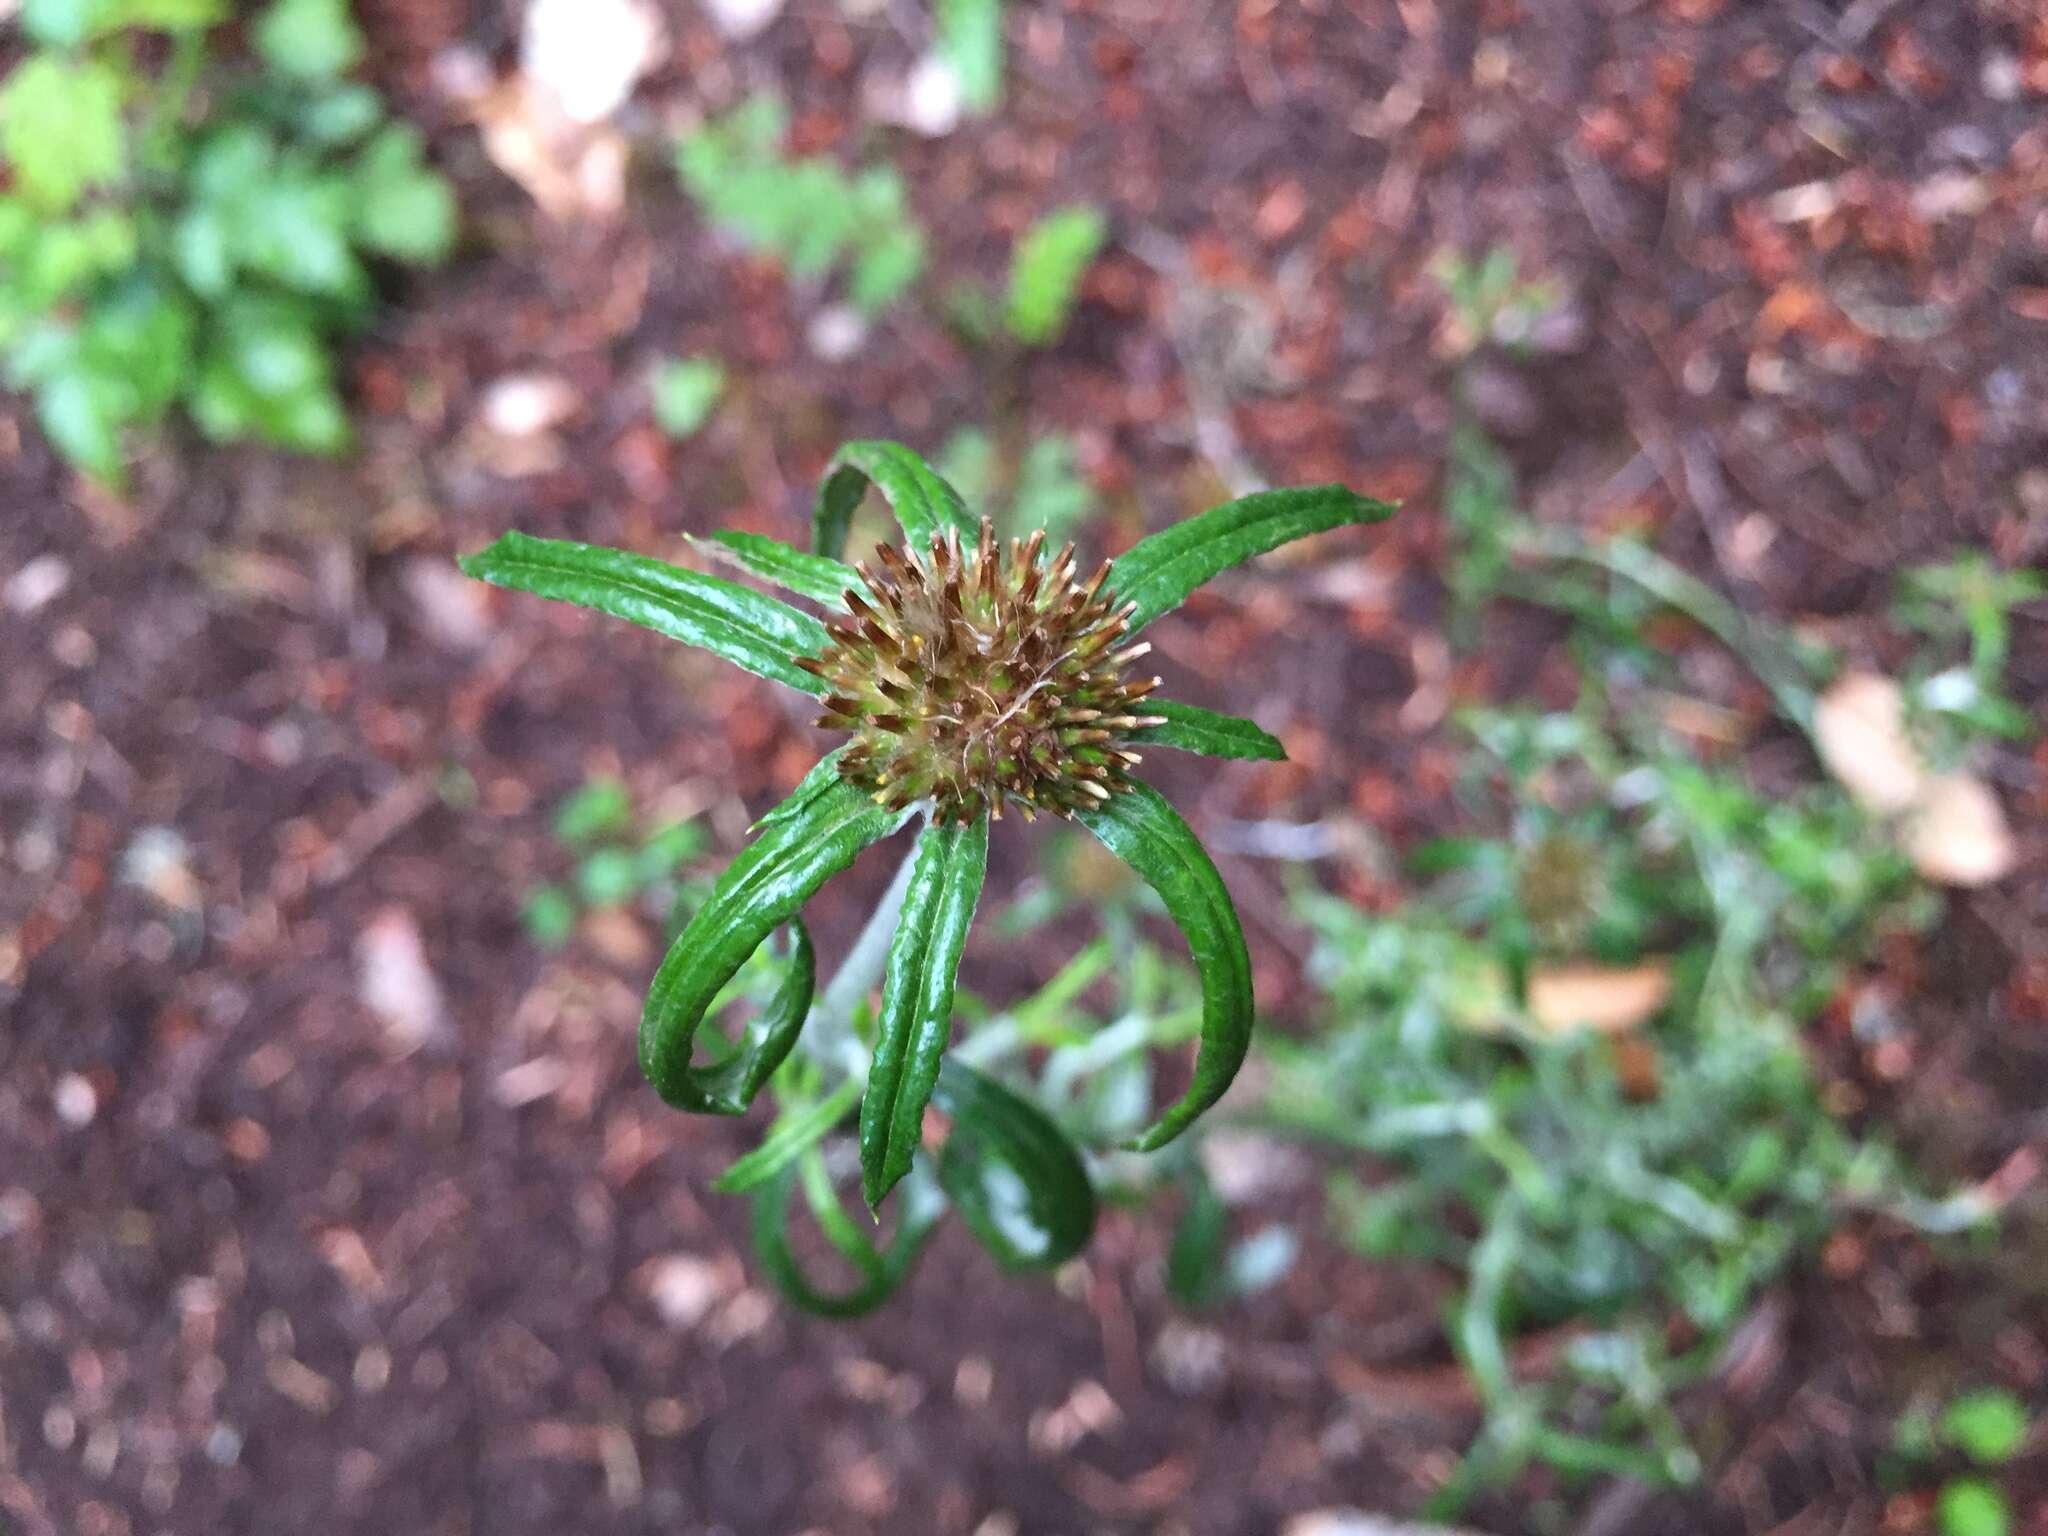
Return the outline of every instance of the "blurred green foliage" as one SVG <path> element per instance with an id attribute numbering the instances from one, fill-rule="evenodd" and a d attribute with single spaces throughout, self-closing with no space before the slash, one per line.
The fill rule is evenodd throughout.
<path id="1" fill-rule="evenodd" d="M 959 84 L 963 106 L 977 115 L 987 115 L 1001 105 L 1003 90 L 1003 0 L 933 0 L 937 51 L 951 68 Z"/>
<path id="2" fill-rule="evenodd" d="M 775 97 L 755 96 L 721 118 L 706 122 L 679 143 L 676 162 L 683 185 L 711 222 L 748 244 L 776 255 L 795 276 L 819 278 L 843 269 L 847 299 L 866 314 L 878 314 L 910 287 L 923 271 L 926 241 L 909 208 L 903 180 L 893 168 L 878 165 L 852 174 L 825 156 L 790 160 L 780 148 L 787 126 L 787 111 Z"/>
<path id="3" fill-rule="evenodd" d="M 1985 739 L 2026 740 L 2038 733 L 2039 721 L 2006 691 L 2004 680 L 2015 609 L 2048 597 L 2048 576 L 2037 570 L 2000 570 L 1983 551 L 1959 551 L 1947 561 L 1915 567 L 1899 578 L 1892 614 L 1898 625 L 1925 638 L 1903 679 L 1912 716 L 1920 737 L 1938 767 L 1955 766 L 1975 743 Z"/>
<path id="4" fill-rule="evenodd" d="M 1004 322 L 1010 337 L 1027 346 L 1046 346 L 1057 340 L 1066 328 L 1078 297 L 1081 281 L 1105 244 L 1109 224 L 1099 209 L 1083 205 L 1063 208 L 1043 216 L 1026 231 L 1013 250 Z"/>
<path id="5" fill-rule="evenodd" d="M 692 437 L 704 427 L 725 395 L 727 381 L 726 370 L 718 360 L 707 356 L 665 359 L 655 367 L 649 382 L 655 420 L 665 434 L 680 441 Z"/>
<path id="6" fill-rule="evenodd" d="M 1952 1399 L 1937 1415 L 1925 1403 L 1908 1411 L 1896 1425 L 1890 1459 L 1880 1470 L 1892 1487 L 1926 1486 L 1946 1463 L 1949 1474 L 1941 1480 L 1935 1503 L 1936 1520 L 1942 1536 L 2003 1536 L 2013 1527 L 2013 1507 L 2008 1494 L 1988 1474 L 1988 1469 L 2004 1465 L 2022 1454 L 2033 1425 L 2024 1402 L 2002 1387 L 1971 1390 Z"/>
<path id="7" fill-rule="evenodd" d="M 1098 508 L 1094 489 L 1080 471 L 1072 438 L 1062 432 L 1032 437 L 1020 452 L 1012 454 L 990 433 L 976 427 L 956 431 L 942 447 L 936 461 L 942 475 L 973 504 L 987 510 L 1003 536 L 1026 537 L 1032 529 L 1044 528 L 1053 547 L 1074 536 Z"/>
<path id="8" fill-rule="evenodd" d="M 418 132 L 390 121 L 376 92 L 345 77 L 364 47 L 342 0 L 272 0 L 250 30 L 262 68 L 235 68 L 213 51 L 213 28 L 228 8 L 202 0 L 31 0 L 21 17 L 33 47 L 0 88 L 0 146 L 13 186 L 0 200 L 0 349 L 8 385 L 34 393 L 42 427 L 66 458 L 108 484 L 123 481 L 126 433 L 154 424 L 179 403 L 213 440 L 257 439 L 305 452 L 337 452 L 350 435 L 335 378 L 332 342 L 370 319 L 375 261 L 427 266 L 444 258 L 454 239 L 456 209 L 448 184 L 427 166 Z"/>
<path id="9" fill-rule="evenodd" d="M 659 924 L 671 924 L 709 889 L 705 882 L 687 880 L 681 872 L 705 852 L 709 838 L 694 819 L 644 826 L 625 783 L 604 775 L 590 779 L 561 802 L 552 821 L 553 836 L 572 868 L 566 880 L 541 884 L 528 893 L 521 915 L 530 937 L 547 949 L 567 945 L 585 911 L 638 905 Z"/>

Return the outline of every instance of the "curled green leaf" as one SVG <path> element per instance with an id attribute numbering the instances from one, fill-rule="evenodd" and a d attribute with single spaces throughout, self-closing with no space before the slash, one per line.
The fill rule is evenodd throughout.
<path id="1" fill-rule="evenodd" d="M 789 921 L 827 878 L 850 865 L 863 849 L 899 828 L 909 813 L 883 809 L 854 787 L 838 782 L 811 796 L 799 813 L 771 824 L 730 864 L 661 963 L 649 991 L 639 1033 L 639 1055 L 643 1073 L 668 1103 L 697 1112 L 737 1114 L 747 1107 L 735 1088 L 759 1085 L 787 1054 L 800 1025 L 766 1032 L 733 1082 L 734 1062 L 693 1069 L 691 1059 L 694 1036 L 712 1000 L 776 926 Z"/>
<path id="2" fill-rule="evenodd" d="M 1164 798 L 1143 783 L 1136 783 L 1095 810 L 1081 813 L 1076 818 L 1153 887 L 1187 940 L 1202 988 L 1202 1026 L 1193 1082 L 1187 1092 L 1160 1121 L 1128 1145 L 1149 1152 L 1171 1141 L 1222 1095 L 1236 1075 L 1249 1046 L 1253 1021 L 1251 966 L 1242 930 L 1223 880 L 1192 830 Z"/>
<path id="3" fill-rule="evenodd" d="M 843 593 L 849 589 L 860 591 L 863 583 L 852 566 L 826 556 L 798 550 L 778 540 L 763 535 L 721 529 L 705 540 L 691 539 L 717 557 L 729 561 L 754 574 L 822 605 L 843 612 Z"/>
<path id="4" fill-rule="evenodd" d="M 882 493 L 905 533 L 908 548 L 920 553 L 934 534 L 952 528 L 971 541 L 978 528 L 957 491 L 913 451 L 897 443 L 875 440 L 848 443 L 835 455 L 820 486 L 814 514 L 813 549 L 819 555 L 838 558 L 843 552 L 851 519 L 871 483 Z"/>
<path id="5" fill-rule="evenodd" d="M 931 1097 L 950 1036 L 957 969 L 985 877 L 989 824 L 985 815 L 964 823 L 929 825 L 920 838 L 899 924 L 889 951 L 875 1049 L 859 1122 L 864 1196 L 872 1209 L 907 1172 L 920 1142 L 924 1110 Z"/>
<path id="6" fill-rule="evenodd" d="M 754 1195 L 752 1233 L 757 1254 L 772 1282 L 796 1307 L 816 1315 L 843 1319 L 866 1314 L 888 1299 L 907 1276 L 945 1206 L 944 1196 L 923 1175 L 912 1180 L 898 1209 L 896 1231 L 886 1250 L 881 1250 L 845 1211 L 815 1146 Z M 800 1183 L 819 1231 L 856 1274 L 852 1288 L 836 1293 L 819 1290 L 808 1278 L 790 1242 L 790 1195 Z"/>
<path id="7" fill-rule="evenodd" d="M 1299 538 L 1345 525 L 1374 523 L 1393 514 L 1394 505 L 1361 496 L 1342 485 L 1259 492 L 1208 510 L 1145 538 L 1113 562 L 1109 586 L 1122 600 L 1138 604 L 1130 625 L 1133 632 L 1179 605 L 1197 588 L 1222 571 Z"/>
<path id="8" fill-rule="evenodd" d="M 1128 739 L 1134 744 L 1151 744 L 1225 758 L 1282 761 L 1286 758 L 1285 748 L 1277 739 L 1252 722 L 1175 701 L 1148 696 L 1143 705 L 1147 713 L 1164 718 L 1164 723 L 1132 732 Z"/>
<path id="9" fill-rule="evenodd" d="M 954 1121 L 939 1163 L 939 1181 L 960 1214 L 986 1248 L 1007 1266 L 1045 1268 L 1060 1264 L 1084 1248 L 1096 1222 L 1096 1199 L 1078 1150 L 1054 1122 L 1032 1103 L 956 1060 L 943 1064 L 933 1099 Z"/>
<path id="10" fill-rule="evenodd" d="M 816 695 L 826 686 L 819 678 L 794 665 L 794 656 L 820 654 L 830 642 L 821 622 L 774 599 L 737 584 L 623 551 L 508 532 L 490 547 L 459 562 L 466 573 L 489 583 L 599 610 L 710 651 L 762 677 Z"/>

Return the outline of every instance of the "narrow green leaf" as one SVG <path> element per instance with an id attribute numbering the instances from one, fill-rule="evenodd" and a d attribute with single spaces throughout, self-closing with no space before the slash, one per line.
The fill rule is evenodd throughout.
<path id="1" fill-rule="evenodd" d="M 1202 987 L 1202 1026 L 1193 1084 L 1159 1122 L 1128 1145 L 1149 1152 L 1171 1141 L 1224 1093 L 1243 1062 L 1252 1033 L 1253 1007 L 1250 960 L 1240 925 L 1222 878 L 1191 829 L 1163 797 L 1141 782 L 1076 818 L 1155 889 L 1188 942 Z"/>
<path id="2" fill-rule="evenodd" d="M 840 781 L 838 762 L 845 749 L 841 747 L 832 751 L 818 761 L 784 800 L 763 815 L 748 831 L 751 835 L 804 814 L 815 799 Z"/>
<path id="3" fill-rule="evenodd" d="M 908 1170 L 921 1138 L 922 1122 L 950 1036 L 956 971 L 985 877 L 989 829 L 986 815 L 965 824 L 929 825 L 919 839 L 910 884 L 888 958 L 874 1055 L 859 1120 L 864 1197 L 873 1209 Z"/>
<path id="4" fill-rule="evenodd" d="M 742 1113 L 793 1048 L 809 1013 L 815 982 L 815 958 L 808 931 L 800 919 L 792 916 L 787 923 L 793 937 L 789 966 L 773 997 L 748 1023 L 739 1045 L 723 1062 L 690 1074 L 694 1087 L 724 1112 Z"/>
<path id="5" fill-rule="evenodd" d="M 838 560 L 794 548 L 778 540 L 760 534 L 723 530 L 713 533 L 708 540 L 691 539 L 713 555 L 835 611 L 844 611 L 843 593 L 848 590 L 862 591 L 864 585 L 854 567 Z"/>
<path id="6" fill-rule="evenodd" d="M 1392 515 L 1396 506 L 1364 497 L 1340 485 L 1263 491 L 1219 506 L 1145 538 L 1114 561 L 1109 585 L 1121 600 L 1138 604 L 1130 627 L 1134 631 L 1176 607 L 1197 588 L 1222 571 L 1298 538 L 1345 525 L 1374 523 Z"/>
<path id="7" fill-rule="evenodd" d="M 799 1157 L 823 1138 L 857 1104 L 862 1084 L 850 1077 L 830 1094 L 781 1117 L 761 1144 L 735 1161 L 711 1186 L 718 1194 L 748 1193 L 792 1166 Z"/>
<path id="8" fill-rule="evenodd" d="M 1226 758 L 1285 761 L 1286 751 L 1279 741 L 1252 722 L 1174 701 L 1148 698 L 1144 701 L 1145 712 L 1165 717 L 1165 724 L 1134 731 L 1129 740 Z"/>
<path id="9" fill-rule="evenodd" d="M 817 1315 L 841 1319 L 865 1315 L 886 1300 L 906 1277 L 945 1207 L 944 1197 L 923 1175 L 913 1178 L 899 1207 L 896 1232 L 885 1252 L 878 1249 L 841 1206 L 815 1146 L 754 1194 L 752 1232 L 758 1258 L 772 1282 L 795 1306 Z M 799 1182 L 821 1231 L 859 1277 L 851 1289 L 836 1294 L 819 1291 L 807 1278 L 789 1240 L 790 1197 Z"/>
<path id="10" fill-rule="evenodd" d="M 801 1023 L 800 1012 L 793 1026 L 777 1007 L 770 1007 L 750 1026 L 748 1040 L 736 1058 L 704 1070 L 690 1066 L 693 1038 L 711 1001 L 777 925 L 790 921 L 827 878 L 849 866 L 863 849 L 899 828 L 911 812 L 886 810 L 851 785 L 839 782 L 812 796 L 798 814 L 772 824 L 729 865 L 661 963 L 647 997 L 638 1039 L 642 1072 L 668 1103 L 697 1112 L 737 1114 L 746 1108 L 744 1098 L 785 1057 Z M 808 940 L 799 944 L 798 964 L 778 1001 L 793 1000 L 798 970 L 809 971 Z M 801 987 L 806 1009 L 810 986 Z"/>
<path id="11" fill-rule="evenodd" d="M 821 654 L 830 642 L 821 622 L 774 599 L 734 583 L 623 551 L 508 532 L 489 548 L 459 562 L 467 574 L 493 584 L 591 608 L 643 625 L 676 640 L 702 647 L 758 675 L 813 694 L 825 691 L 825 682 L 793 664 L 794 656 Z"/>
<path id="12" fill-rule="evenodd" d="M 915 452 L 894 442 L 876 440 L 847 443 L 834 457 L 820 486 L 814 514 L 813 547 L 816 553 L 838 558 L 843 552 L 849 524 L 870 483 L 875 486 L 887 501 L 904 531 L 908 547 L 915 553 L 927 547 L 933 535 L 950 527 L 969 538 L 979 530 L 958 493 Z"/>
<path id="13" fill-rule="evenodd" d="M 1092 1234 L 1096 1213 L 1095 1195 L 1077 1149 L 1055 1123 L 1030 1101 L 957 1061 L 948 1060 L 942 1067 L 933 1099 L 954 1119 L 939 1165 L 939 1181 L 970 1228 L 1000 1262 L 1011 1267 L 1053 1267 L 1080 1252 Z"/>

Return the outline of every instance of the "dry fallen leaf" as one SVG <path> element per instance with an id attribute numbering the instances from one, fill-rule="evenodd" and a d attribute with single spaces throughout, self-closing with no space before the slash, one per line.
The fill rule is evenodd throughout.
<path id="1" fill-rule="evenodd" d="M 2016 845 L 1998 799 L 1982 781 L 1963 772 L 1935 776 L 1903 823 L 1903 847 L 1917 870 L 1929 879 L 1948 886 L 1975 887 L 1991 884 L 2008 874 L 2016 861 Z"/>
<path id="2" fill-rule="evenodd" d="M 623 135 L 606 123 L 582 124 L 569 117 L 549 91 L 520 76 L 495 85 L 471 98 L 467 104 L 489 158 L 533 197 L 544 213 L 558 223 L 609 222 L 624 205 L 627 146 Z"/>
<path id="3" fill-rule="evenodd" d="M 1934 773 L 1908 735 L 1903 692 L 1894 680 L 1873 672 L 1845 674 L 1816 701 L 1814 741 L 1826 767 L 1862 807 L 1876 815 L 1896 818 L 1900 845 L 1921 875 L 1940 884 L 1973 888 L 1994 882 L 2010 871 L 2016 859 L 2015 843 L 1996 796 L 1980 779 L 1966 772 Z"/>
<path id="4" fill-rule="evenodd" d="M 1876 673 L 1847 672 L 1815 701 L 1814 735 L 1817 748 L 1826 768 L 1865 809 L 1880 815 L 1895 815 L 1909 810 L 1922 795 L 1928 778 L 1926 766 L 1907 734 L 1903 693 L 1894 680 Z"/>
<path id="5" fill-rule="evenodd" d="M 418 926 L 410 913 L 400 907 L 387 907 L 372 915 L 357 939 L 358 989 L 361 1002 L 383 1025 L 387 1043 L 395 1054 L 404 1055 L 429 1045 L 444 1043 L 452 1036 L 439 983 L 429 963 Z"/>
<path id="6" fill-rule="evenodd" d="M 1628 967 L 1576 964 L 1534 967 L 1529 977 L 1527 1003 L 1530 1016 L 1545 1031 L 1559 1035 L 1586 1028 L 1601 1033 L 1617 1033 L 1635 1028 L 1653 1017 L 1670 998 L 1671 982 L 1668 962 L 1659 959 Z"/>
<path id="7" fill-rule="evenodd" d="M 638 81 L 661 61 L 668 47 L 660 11 L 647 0 L 531 0 L 525 13 L 521 44 L 521 69 L 528 84 L 548 94 L 571 123 L 588 127 L 609 118 L 630 98 Z"/>

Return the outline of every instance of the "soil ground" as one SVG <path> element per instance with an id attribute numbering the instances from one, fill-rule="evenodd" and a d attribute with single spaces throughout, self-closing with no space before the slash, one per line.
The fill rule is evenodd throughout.
<path id="1" fill-rule="evenodd" d="M 1165 1214 L 1117 1214 L 1061 1283 L 1004 1277 L 950 1229 L 894 1307 L 852 1326 L 806 1321 L 758 1287 L 739 1206 L 706 1186 L 760 1128 L 671 1115 L 637 1079 L 630 1040 L 654 934 L 618 924 L 548 958 L 519 925 L 523 892 L 561 870 L 547 811 L 594 770 L 707 814 L 726 852 L 819 750 L 800 701 L 642 635 L 529 600 L 472 607 L 441 580 L 449 558 L 510 528 L 660 550 L 719 525 L 798 536 L 816 474 L 838 440 L 880 434 L 930 449 L 962 424 L 1073 432 L 1108 511 L 1089 538 L 1103 552 L 1221 496 L 1204 432 L 1276 484 L 1337 479 L 1408 503 L 1386 530 L 1325 540 L 1305 566 L 1233 577 L 1154 636 L 1182 696 L 1257 716 L 1289 739 L 1297 765 L 1168 772 L 1192 819 L 1362 811 L 1399 847 L 1446 823 L 1446 746 L 1403 713 L 1430 669 L 1449 382 L 1433 256 L 1505 243 L 1564 296 L 1526 356 L 1484 365 L 1473 396 L 1542 515 L 1591 527 L 1655 526 L 1663 548 L 1762 613 L 1818 621 L 1873 656 L 1893 571 L 1964 543 L 2033 565 L 2048 551 L 2048 20 L 2027 0 L 1083 0 L 1010 6 L 1010 96 L 1000 114 L 933 143 L 862 128 L 863 73 L 908 66 L 921 7 L 856 19 L 804 0 L 743 48 L 671 0 L 672 57 L 634 108 L 650 148 L 617 227 L 561 229 L 500 176 L 433 85 L 433 54 L 460 42 L 509 69 L 517 8 L 376 0 L 377 68 L 463 189 L 469 243 L 451 268 L 408 288 L 351 365 L 363 451 L 333 466 L 171 443 L 121 505 L 61 472 L 17 403 L 0 407 L 0 577 L 54 556 L 69 581 L 34 613 L 0 612 L 0 1527 L 27 1536 L 300 1531 L 510 1536 L 536 1531 L 1268 1534 L 1310 1508 L 1410 1509 L 1476 1423 L 1423 1279 L 1361 1266 L 1318 1239 L 1281 1287 L 1244 1306 L 1190 1320 L 1162 1295 Z M 1879 1490 L 1871 1470 L 1913 1385 L 1991 1374 L 2048 1403 L 2041 1086 L 2048 1081 L 2048 761 L 2001 766 L 2022 872 L 1952 906 L 1925 950 L 1903 958 L 1912 1061 L 1873 1066 L 1846 1036 L 1815 1041 L 1844 1099 L 1948 1179 L 2006 1178 L 2018 1194 L 1996 1251 L 1960 1259 L 1881 1226 L 1853 1227 L 1763 1305 L 1703 1422 L 1711 1475 L 1690 1495 L 1596 1497 L 1587 1532 L 1840 1532 L 1927 1529 L 1927 1504 Z M 705 230 L 664 168 L 662 124 L 767 84 L 790 95 L 803 148 L 898 163 L 931 236 L 936 274 L 996 281 L 1017 230 L 1058 203 L 1097 202 L 1116 232 L 1066 340 L 1046 355 L 991 369 L 916 304 L 892 311 L 853 358 L 822 360 L 808 337 L 821 300 Z M 364 932 L 416 934 L 447 1006 L 398 1048 L 358 998 Z M 728 362 L 735 396 L 703 438 L 672 445 L 649 422 L 647 362 L 699 351 Z M 1299 1018 L 1298 949 L 1272 868 L 1228 858 L 1273 1017 Z M 1570 667 L 1525 624 L 1493 634 L 1458 689 L 1565 701 Z M 507 444 L 477 426 L 493 384 L 529 372 L 567 381 L 576 409 L 537 443 Z M 1049 975 L 1062 959 L 979 942 L 966 963 L 990 994 Z M 2048 694 L 2048 625 L 2021 619 L 2012 685 L 2033 708 Z M 865 866 L 819 899 L 820 944 L 842 945 L 860 918 Z M 1523 1530 L 1538 1483 L 1473 1522 Z M 998 847 L 998 893 L 1028 867 L 1028 839 Z"/>

